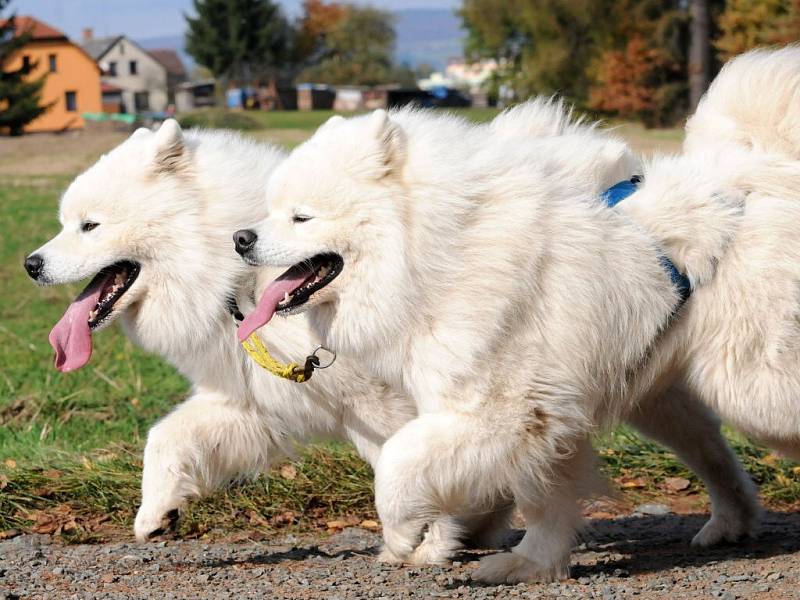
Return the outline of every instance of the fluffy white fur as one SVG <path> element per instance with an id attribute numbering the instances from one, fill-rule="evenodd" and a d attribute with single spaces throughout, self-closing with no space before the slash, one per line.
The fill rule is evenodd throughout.
<path id="1" fill-rule="evenodd" d="M 271 274 L 245 267 L 233 251 L 229 232 L 267 215 L 261 192 L 269 175 L 283 157 L 279 151 L 224 132 L 191 132 L 186 135 L 170 120 L 155 134 L 142 129 L 79 177 L 65 193 L 61 206 L 62 233 L 36 252 L 45 258 L 44 284 L 80 280 L 117 259 L 138 260 L 142 265 L 141 276 L 117 304 L 113 314 L 135 342 L 172 362 L 193 383 L 193 395 L 151 429 L 145 451 L 141 506 L 134 527 L 141 541 L 168 526 L 189 499 L 204 496 L 232 479 L 260 472 L 307 438 L 324 436 L 351 440 L 365 459 L 375 465 L 381 444 L 417 412 L 408 396 L 359 376 L 346 356 L 302 386 L 263 373 L 245 356 L 235 339 L 233 322 L 226 306 L 227 296 L 236 293 L 240 307 L 246 311 Z M 694 540 L 703 546 L 751 532 L 757 510 L 747 480 L 719 434 L 717 420 L 683 392 L 673 391 L 663 397 L 655 396 L 628 417 L 638 429 L 668 445 L 708 483 L 715 514 Z M 442 516 L 426 533 L 424 542 L 415 548 L 410 560 L 420 563 L 440 562 L 452 556 L 465 532 L 478 547 L 497 547 L 511 508 L 510 501 L 501 495 L 459 513 L 458 519 Z M 544 100 L 507 112 L 489 127 L 503 135 L 511 135 L 521 125 L 521 136 L 555 137 L 581 134 L 557 105 Z M 275 355 L 284 360 L 300 358 L 318 343 L 302 317 L 274 322 L 260 334 Z M 629 160 L 621 143 L 610 139 L 583 163 L 574 167 L 586 175 L 603 165 L 603 151 L 614 160 Z M 580 457 L 568 458 L 566 464 L 589 471 L 590 452 L 582 441 Z M 557 530 L 577 524 L 576 512 L 565 521 L 549 524 Z M 100 224 L 93 232 L 80 233 L 80 223 L 88 219 Z M 552 570 L 554 575 L 563 575 L 565 550 L 557 547 L 562 556 Z M 536 547 L 549 540 L 549 529 L 542 529 Z M 477 477 L 465 471 L 465 487 L 472 487 Z M 569 500 L 570 488 L 552 492 Z M 601 185 L 610 184 L 618 174 L 612 172 Z M 555 543 L 564 545 L 566 537 L 555 538 Z"/>
<path id="2" fill-rule="evenodd" d="M 303 386 L 280 379 L 258 368 L 237 344 L 234 322 L 226 306 L 228 296 L 236 295 L 243 311 L 250 307 L 262 274 L 244 265 L 234 252 L 229 232 L 265 213 L 260 191 L 270 173 L 283 157 L 280 151 L 228 133 L 204 132 L 182 134 L 175 121 L 168 121 L 156 134 L 142 129 L 76 179 L 63 196 L 60 212 L 63 231 L 36 252 L 45 258 L 45 284 L 80 280 L 121 258 L 141 262 L 141 276 L 115 306 L 113 316 L 120 320 L 126 333 L 142 347 L 167 359 L 192 382 L 193 394 L 151 429 L 145 450 L 141 505 L 135 521 L 135 534 L 141 541 L 163 528 L 188 499 L 204 496 L 233 479 L 258 473 L 291 451 L 296 443 L 312 438 L 329 437 L 350 440 L 366 460 L 374 465 L 382 442 L 414 414 L 413 405 L 406 397 L 362 376 L 342 357 Z M 265 343 L 280 360 L 300 360 L 319 343 L 302 319 L 283 322 L 263 335 Z M 80 232 L 80 223 L 87 219 L 101 224 L 92 232 Z"/>
<path id="3" fill-rule="evenodd" d="M 376 470 L 376 499 L 384 530 L 386 561 L 413 560 L 426 523 L 504 494 L 513 499 L 527 520 L 527 535 L 510 553 L 486 558 L 475 576 L 493 582 L 563 577 L 579 519 L 576 504 L 594 473 L 587 440 L 592 431 L 622 415 L 633 415 L 654 437 L 677 436 L 681 448 L 695 457 L 705 431 L 715 431 L 715 421 L 695 405 L 694 393 L 716 406 L 711 397 L 747 396 L 751 408 L 771 402 L 778 376 L 761 378 L 762 390 L 740 385 L 730 362 L 747 371 L 770 355 L 758 343 L 765 332 L 748 328 L 754 310 L 775 319 L 773 302 L 753 306 L 745 289 L 728 288 L 739 277 L 727 271 L 742 267 L 729 255 L 742 243 L 745 223 L 760 224 L 759 251 L 743 249 L 747 262 L 762 254 L 778 231 L 752 214 L 749 203 L 765 174 L 792 167 L 742 155 L 728 161 L 716 154 L 658 161 L 646 169 L 644 187 L 614 211 L 598 200 L 602 189 L 631 175 L 634 164 L 623 143 L 591 127 L 571 122 L 561 105 L 539 101 L 504 114 L 495 125 L 472 126 L 457 118 L 410 110 L 331 120 L 277 168 L 267 186 L 268 217 L 255 228 L 259 240 L 245 257 L 248 262 L 285 268 L 321 253 L 337 253 L 344 258 L 344 271 L 306 305 L 316 330 L 329 345 L 413 397 L 420 414 L 385 443 Z M 720 513 L 696 541 L 701 544 L 748 532 L 755 518 L 751 484 L 739 474 L 721 479 L 710 474 L 720 487 Z M 785 271 L 756 277 L 796 291 L 782 318 L 797 328 L 796 257 L 772 254 Z M 699 289 L 674 319 L 678 297 L 659 258 L 666 252 Z M 763 205 L 782 217 L 781 230 L 790 230 L 800 203 L 789 201 L 789 213 L 770 202 Z M 664 393 L 673 393 L 687 413 L 651 416 L 670 407 Z M 741 321 L 730 324 L 730 304 L 741 303 Z M 798 432 L 795 415 L 782 427 Z M 788 331 L 793 352 L 800 337 Z M 785 362 L 798 365 L 794 353 Z M 798 390 L 796 379 L 785 389 Z"/>
<path id="4" fill-rule="evenodd" d="M 800 47 L 792 45 L 779 49 L 759 49 L 737 57 L 725 65 L 700 103 L 695 114 L 688 120 L 685 147 L 688 151 L 704 150 L 715 145 L 723 147 L 740 146 L 750 149 L 779 153 L 794 159 L 800 159 L 800 63 Z"/>

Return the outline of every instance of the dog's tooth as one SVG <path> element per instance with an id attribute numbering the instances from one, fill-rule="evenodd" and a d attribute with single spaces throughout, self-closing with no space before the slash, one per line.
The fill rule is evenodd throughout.
<path id="1" fill-rule="evenodd" d="M 285 292 L 284 298 L 283 301 L 284 303 L 288 303 L 290 298 L 290 297 L 288 293 L 289 292 Z"/>

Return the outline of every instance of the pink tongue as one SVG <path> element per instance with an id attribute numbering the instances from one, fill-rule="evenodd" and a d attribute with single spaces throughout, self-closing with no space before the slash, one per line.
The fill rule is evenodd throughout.
<path id="1" fill-rule="evenodd" d="M 311 275 L 307 272 L 294 277 L 284 277 L 274 280 L 264 291 L 254 311 L 243 320 L 238 329 L 237 334 L 240 341 L 245 341 L 257 329 L 267 324 L 275 314 L 278 304 L 282 301 L 287 293 L 291 293 L 301 286 Z"/>
<path id="2" fill-rule="evenodd" d="M 106 284 L 113 275 L 109 275 L 86 288 L 71 304 L 63 316 L 50 332 L 49 339 L 51 345 L 55 351 L 55 367 L 60 371 L 66 373 L 83 367 L 90 359 L 92 352 L 92 343 L 91 332 L 88 324 L 89 314 L 97 303 Z"/>

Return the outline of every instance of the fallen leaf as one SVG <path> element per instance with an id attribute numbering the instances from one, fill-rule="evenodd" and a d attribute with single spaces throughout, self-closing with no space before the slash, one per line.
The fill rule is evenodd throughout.
<path id="1" fill-rule="evenodd" d="M 113 574 L 106 574 L 100 577 L 100 581 L 103 583 L 112 583 L 117 580 L 117 576 Z"/>
<path id="2" fill-rule="evenodd" d="M 4 461 L 5 466 L 11 469 L 16 469 L 17 466 L 17 462 L 13 459 L 9 458 Z"/>
<path id="3" fill-rule="evenodd" d="M 268 526 L 270 522 L 254 510 L 251 510 L 246 513 L 249 519 L 249 523 L 253 525 Z"/>
<path id="4" fill-rule="evenodd" d="M 288 464 L 281 467 L 280 472 L 281 477 L 285 479 L 292 480 L 296 479 L 297 475 L 297 470 L 292 464 Z"/>
<path id="5" fill-rule="evenodd" d="M 46 471 L 42 474 L 46 477 L 52 479 L 58 479 L 63 475 L 60 471 L 53 469 Z"/>
<path id="6" fill-rule="evenodd" d="M 589 519 L 610 519 L 618 516 L 613 513 L 608 512 L 604 511 L 597 511 L 590 513 L 587 515 Z"/>
<path id="7" fill-rule="evenodd" d="M 340 520 L 326 521 L 326 525 L 329 530 L 338 530 L 346 528 L 346 523 Z"/>
<path id="8" fill-rule="evenodd" d="M 780 473 L 775 475 L 775 481 L 782 487 L 788 487 L 792 485 L 792 481 L 786 476 Z"/>
<path id="9" fill-rule="evenodd" d="M 0 540 L 10 539 L 17 536 L 21 534 L 20 530 L 14 529 L 7 529 L 9 530 L 0 531 Z"/>
<path id="10" fill-rule="evenodd" d="M 796 466 L 792 468 L 792 473 L 797 476 L 800 476 L 800 466 Z"/>
<path id="11" fill-rule="evenodd" d="M 377 531 L 380 527 L 379 523 L 374 520 L 364 520 L 360 523 L 360 527 L 372 531 Z"/>
<path id="12" fill-rule="evenodd" d="M 0 474 L 0 490 L 1 490 L 8 486 L 10 479 L 9 481 L 8 477 L 3 474 Z"/>
<path id="13" fill-rule="evenodd" d="M 647 480 L 642 477 L 636 477 L 634 478 L 623 478 L 618 481 L 622 489 L 634 489 L 643 488 L 647 487 Z"/>
<path id="14" fill-rule="evenodd" d="M 688 479 L 679 477 L 669 477 L 664 479 L 664 485 L 667 490 L 674 493 L 682 491 L 688 489 L 691 483 Z"/>
<path id="15" fill-rule="evenodd" d="M 762 457 L 758 462 L 771 467 L 775 467 L 779 461 L 779 457 L 774 454 L 770 453 Z"/>

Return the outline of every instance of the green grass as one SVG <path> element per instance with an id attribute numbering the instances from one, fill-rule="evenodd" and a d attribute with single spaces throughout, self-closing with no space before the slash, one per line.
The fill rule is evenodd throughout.
<path id="1" fill-rule="evenodd" d="M 76 541 L 95 537 L 100 519 L 129 529 L 139 498 L 140 455 L 148 427 L 185 396 L 189 385 L 168 364 L 135 348 L 116 327 L 96 335 L 94 356 L 86 368 L 66 376 L 54 370 L 47 334 L 82 285 L 38 288 L 29 281 L 21 265 L 25 256 L 58 231 L 57 199 L 71 178 L 63 177 L 15 178 L 0 183 L 0 281 L 4 282 L 0 302 L 0 531 L 14 528 L 45 530 L 48 518 L 64 523 L 63 536 Z M 347 445 L 316 445 L 302 451 L 294 463 L 296 476 L 278 471 L 256 481 L 239 484 L 191 507 L 182 520 L 182 534 L 197 535 L 214 528 L 268 531 L 285 525 L 313 526 L 342 514 L 373 517 L 371 473 Z M 623 428 L 599 440 L 600 453 L 609 476 L 616 478 L 644 478 L 646 483 L 632 493 L 644 498 L 659 494 L 660 483 L 665 477 L 682 476 L 693 481 L 688 493 L 700 490 L 694 478 L 668 453 Z M 730 435 L 734 445 L 768 501 L 776 505 L 794 504 L 800 497 L 800 476 L 787 464 L 738 436 Z M 295 113 L 247 113 L 262 128 L 310 131 L 330 116 L 330 112 Z M 463 113 L 470 118 L 487 119 L 495 112 L 470 110 Z"/>
<path id="2" fill-rule="evenodd" d="M 232 112 L 219 109 L 205 109 L 184 114 L 180 116 L 179 120 L 182 127 L 220 127 L 243 130 L 272 129 L 286 129 L 306 131 L 311 132 L 337 113 L 330 110 L 304 111 L 260 111 Z M 499 112 L 493 108 L 467 108 L 465 109 L 448 109 L 452 112 L 474 121 L 481 122 L 489 121 Z"/>

